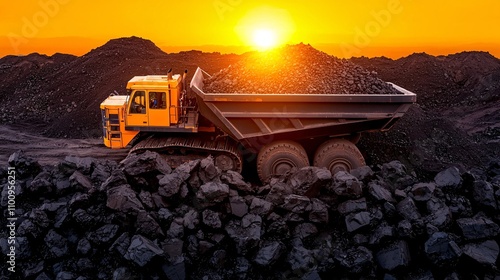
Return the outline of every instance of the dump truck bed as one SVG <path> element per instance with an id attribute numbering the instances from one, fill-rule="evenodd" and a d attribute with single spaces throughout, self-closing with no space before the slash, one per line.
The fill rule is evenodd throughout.
<path id="1" fill-rule="evenodd" d="M 210 76 L 199 67 L 191 80 L 191 89 L 195 92 L 200 113 L 223 131 L 236 140 L 240 141 L 246 148 L 252 148 L 258 150 L 267 143 L 277 140 L 298 140 L 322 137 L 339 137 L 369 131 L 383 131 L 389 129 L 400 118 L 405 114 L 412 104 L 416 102 L 416 94 L 396 85 L 390 84 L 402 94 L 381 94 L 377 95 L 359 94 L 267 94 L 207 93 L 203 91 L 205 77 Z"/>

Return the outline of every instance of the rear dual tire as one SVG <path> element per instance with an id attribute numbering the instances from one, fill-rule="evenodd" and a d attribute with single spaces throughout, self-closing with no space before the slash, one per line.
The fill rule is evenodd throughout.
<path id="1" fill-rule="evenodd" d="M 309 162 L 307 154 L 303 147 L 298 143 L 291 141 L 277 141 L 263 147 L 258 154 L 257 163 L 257 168 L 259 179 L 260 177 L 261 182 L 265 182 L 269 177 L 277 175 L 282 175 L 294 168 L 299 169 L 306 166 L 309 166 Z"/>
<path id="2" fill-rule="evenodd" d="M 332 175 L 340 171 L 350 172 L 352 170 L 366 165 L 363 157 L 358 148 L 351 142 L 345 139 L 332 139 L 322 144 L 317 150 L 314 157 L 314 166 L 326 168 L 331 171 Z"/>

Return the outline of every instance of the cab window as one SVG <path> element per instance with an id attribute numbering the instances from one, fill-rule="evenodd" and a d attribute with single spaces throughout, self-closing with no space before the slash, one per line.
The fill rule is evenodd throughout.
<path id="1" fill-rule="evenodd" d="M 149 98 L 150 96 L 149 104 L 149 108 L 152 109 L 166 109 L 166 93 L 164 92 L 149 92 Z"/>
<path id="2" fill-rule="evenodd" d="M 146 114 L 146 96 L 144 91 L 136 91 L 133 95 L 131 102 L 130 109 L 130 113 L 137 114 Z"/>

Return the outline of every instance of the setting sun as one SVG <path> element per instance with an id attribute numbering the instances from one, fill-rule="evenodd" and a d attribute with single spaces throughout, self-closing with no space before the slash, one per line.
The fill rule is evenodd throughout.
<path id="1" fill-rule="evenodd" d="M 253 42 L 258 49 L 262 50 L 266 50 L 275 47 L 277 44 L 276 38 L 277 39 L 276 33 L 272 30 L 268 29 L 258 29 L 253 32 Z"/>

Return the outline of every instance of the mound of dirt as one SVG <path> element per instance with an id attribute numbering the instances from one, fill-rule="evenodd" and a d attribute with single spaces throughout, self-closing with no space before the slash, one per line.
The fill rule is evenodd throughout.
<path id="1" fill-rule="evenodd" d="M 136 75 L 165 74 L 170 67 L 177 73 L 182 73 L 186 68 L 191 76 L 199 65 L 208 71 L 215 72 L 231 64 L 237 55 L 222 55 L 218 53 L 185 52 L 176 54 L 166 54 L 150 41 L 135 37 L 112 40 L 80 57 L 61 55 L 57 54 L 51 57 L 34 54 L 24 57 L 8 56 L 0 59 L 0 114 L 0 124 L 23 124 L 30 127 L 35 123 L 45 136 L 67 138 L 95 138 L 101 136 L 99 104 L 114 91 L 124 94 L 126 82 Z"/>
<path id="2" fill-rule="evenodd" d="M 394 88 L 376 77 L 373 73 L 369 72 L 345 59 L 339 59 L 317 50 L 311 46 L 302 44 L 290 45 L 272 51 L 250 53 L 242 57 L 241 61 L 231 65 L 217 73 L 206 81 L 204 90 L 209 93 L 250 93 L 273 94 L 279 93 L 286 94 L 300 93 L 305 94 L 400 94 Z"/>

